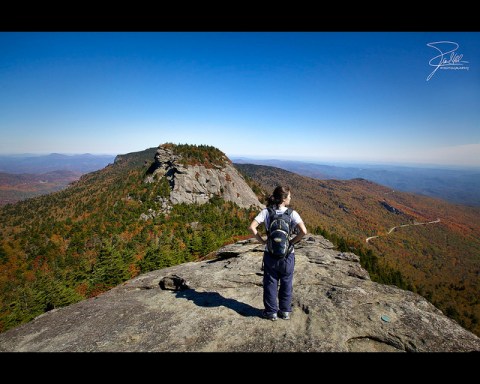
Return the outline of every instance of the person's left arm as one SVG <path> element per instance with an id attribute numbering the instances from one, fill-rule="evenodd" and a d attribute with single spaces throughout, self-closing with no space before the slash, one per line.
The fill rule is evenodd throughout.
<path id="1" fill-rule="evenodd" d="M 298 234 L 291 240 L 291 243 L 294 244 L 298 243 L 307 233 L 307 230 L 305 225 L 303 221 L 302 221 L 297 224 L 297 227 L 299 230 Z"/>
<path id="2" fill-rule="evenodd" d="M 295 244 L 299 242 L 307 233 L 307 230 L 305 225 L 299 214 L 295 211 L 293 211 L 292 214 L 292 218 L 296 223 L 296 228 L 294 229 L 298 229 L 298 232 L 296 236 L 291 240 L 291 244 Z"/>

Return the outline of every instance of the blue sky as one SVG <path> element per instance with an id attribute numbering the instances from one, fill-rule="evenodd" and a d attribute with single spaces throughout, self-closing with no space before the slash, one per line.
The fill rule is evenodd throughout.
<path id="1" fill-rule="evenodd" d="M 262 158 L 286 158 L 300 160 L 480 166 L 480 33 L 434 32 L 318 32 L 312 33 L 280 32 L 98 33 L 17 33 L 1 32 L 0 40 L 0 154 L 21 153 L 98 153 L 119 154 L 143 150 L 167 142 L 214 145 L 229 155 Z M 453 43 L 459 44 L 453 55 L 445 54 L 445 64 L 427 81 L 428 77 L 440 61 L 435 57 L 456 47 Z M 426 44 L 441 41 L 451 42 L 432 46 Z"/>

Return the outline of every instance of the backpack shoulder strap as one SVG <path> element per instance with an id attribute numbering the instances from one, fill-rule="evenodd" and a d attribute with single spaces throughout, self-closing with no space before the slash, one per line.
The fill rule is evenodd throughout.
<path id="1" fill-rule="evenodd" d="M 293 209 L 289 208 L 287 208 L 287 209 L 284 213 L 289 216 L 291 216 L 291 215 L 293 211 Z"/>
<path id="2" fill-rule="evenodd" d="M 267 222 L 265 222 L 266 232 L 267 230 L 267 236 L 269 233 L 269 227 L 272 222 L 272 220 L 275 214 L 276 214 L 275 210 L 271 207 L 267 207 L 268 215 L 268 225 L 267 227 Z"/>

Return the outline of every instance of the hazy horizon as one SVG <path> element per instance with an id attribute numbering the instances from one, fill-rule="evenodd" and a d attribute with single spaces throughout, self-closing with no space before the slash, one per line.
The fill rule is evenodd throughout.
<path id="1" fill-rule="evenodd" d="M 255 160 L 262 161 L 286 161 L 306 163 L 321 165 L 327 165 L 343 167 L 357 166 L 374 167 L 383 167 L 381 166 L 389 167 L 422 168 L 431 169 L 429 168 L 446 169 L 471 170 L 480 170 L 480 165 L 456 165 L 442 164 L 399 162 L 385 162 L 349 161 L 313 159 L 289 158 L 256 157 L 248 156 L 241 156 L 233 155 L 228 157 L 231 159 L 243 159 L 255 161 Z"/>
<path id="2" fill-rule="evenodd" d="M 283 157 L 261 156 L 235 155 L 226 153 L 229 159 L 235 162 L 235 160 L 268 161 L 281 161 L 298 162 L 300 163 L 344 167 L 357 167 L 361 166 L 368 167 L 395 167 L 435 169 L 456 170 L 480 170 L 480 166 L 469 166 L 441 164 L 416 163 L 400 162 L 377 162 L 347 161 L 309 158 L 293 157 Z M 128 154 L 132 152 L 122 153 L 90 153 L 86 152 L 82 153 L 66 153 L 58 152 L 44 153 L 0 153 L 0 157 L 37 157 L 53 155 L 72 156 L 83 156 L 83 155 L 111 157 Z M 144 150 L 149 148 L 144 148 Z"/>

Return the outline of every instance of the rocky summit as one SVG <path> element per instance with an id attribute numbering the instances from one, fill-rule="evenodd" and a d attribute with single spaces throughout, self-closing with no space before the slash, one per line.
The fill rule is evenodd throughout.
<path id="1" fill-rule="evenodd" d="M 360 265 L 358 255 L 334 250 L 332 244 L 320 236 L 307 236 L 297 245 L 294 281 L 293 310 L 290 320 L 269 321 L 261 318 L 262 304 L 262 246 L 253 239 L 238 242 L 219 249 L 214 259 L 198 262 L 192 262 L 143 274 L 97 297 L 45 313 L 28 323 L 0 334 L 0 351 L 249 351 L 254 352 L 309 351 L 363 351 L 403 352 L 416 351 L 480 351 L 480 339 L 444 315 L 424 298 L 414 293 L 371 281 L 367 272 Z"/>
<path id="2" fill-rule="evenodd" d="M 176 152 L 174 146 L 160 145 L 157 150 L 154 158 L 154 162 L 150 168 L 149 174 L 145 179 L 146 183 L 160 182 L 164 177 L 168 182 L 170 188 L 169 205 L 174 204 L 185 203 L 189 204 L 196 203 L 203 204 L 208 202 L 212 197 L 217 196 L 222 198 L 227 201 L 231 201 L 242 207 L 248 208 L 252 205 L 258 207 L 262 206 L 255 194 L 225 155 L 220 164 L 214 164 L 210 167 L 200 164 L 191 164 L 187 165 L 183 163 L 182 155 Z"/>

